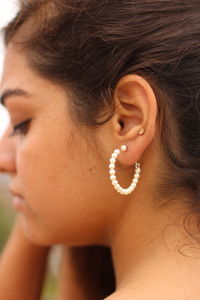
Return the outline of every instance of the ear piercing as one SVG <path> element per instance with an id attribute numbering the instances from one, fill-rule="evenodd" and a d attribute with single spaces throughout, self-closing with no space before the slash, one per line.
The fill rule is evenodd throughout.
<path id="1" fill-rule="evenodd" d="M 119 151 L 119 149 L 114 150 L 110 159 L 109 169 L 110 179 L 112 183 L 112 184 L 117 192 L 123 195 L 127 195 L 133 192 L 136 187 L 139 180 L 141 170 L 140 168 L 140 164 L 138 163 L 135 164 L 135 173 L 132 181 L 129 187 L 127 188 L 122 188 L 119 183 L 116 176 L 115 166 L 117 157 L 118 157 L 122 150 L 122 152 L 124 152 L 128 149 L 126 145 L 122 145 Z"/>
<path id="2" fill-rule="evenodd" d="M 139 133 L 139 135 L 143 135 L 145 131 L 145 130 L 146 129 L 142 128 Z"/>

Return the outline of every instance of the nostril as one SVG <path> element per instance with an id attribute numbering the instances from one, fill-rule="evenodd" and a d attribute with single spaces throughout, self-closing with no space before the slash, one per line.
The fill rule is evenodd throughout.
<path id="1" fill-rule="evenodd" d="M 0 154 L 0 173 L 11 173 L 15 171 L 15 158 L 13 152 L 7 151 L 1 151 Z"/>
<path id="2" fill-rule="evenodd" d="M 5 168 L 1 167 L 0 168 L 0 173 L 6 173 L 7 172 Z"/>

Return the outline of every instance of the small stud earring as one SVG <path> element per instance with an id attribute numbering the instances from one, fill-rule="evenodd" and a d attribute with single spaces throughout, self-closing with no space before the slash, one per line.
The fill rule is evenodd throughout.
<path id="1" fill-rule="evenodd" d="M 145 131 L 145 130 L 146 129 L 142 128 L 139 133 L 139 135 L 143 135 Z"/>
<path id="2" fill-rule="evenodd" d="M 121 148 L 122 153 L 123 152 L 127 151 L 127 146 L 126 145 L 122 145 Z"/>
<path id="3" fill-rule="evenodd" d="M 116 176 L 115 166 L 116 160 L 119 155 L 121 151 L 123 152 L 127 151 L 128 147 L 126 145 L 122 145 L 119 151 L 119 149 L 114 150 L 110 159 L 109 169 L 110 179 L 113 185 L 117 192 L 123 195 L 127 195 L 133 192 L 136 187 L 139 180 L 141 169 L 140 170 L 140 165 L 139 163 L 135 163 L 135 172 L 134 177 L 129 187 L 127 188 L 122 188 L 119 183 Z"/>

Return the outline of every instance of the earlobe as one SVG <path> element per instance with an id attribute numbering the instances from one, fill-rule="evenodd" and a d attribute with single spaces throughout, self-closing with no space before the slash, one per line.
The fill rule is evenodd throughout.
<path id="1" fill-rule="evenodd" d="M 149 83 L 143 78 L 137 75 L 131 74 L 122 78 L 117 85 L 114 96 L 115 100 L 116 108 L 115 116 L 113 118 L 113 125 L 115 137 L 117 141 L 117 145 L 127 145 L 128 151 L 122 154 L 118 159 L 121 163 L 128 165 L 132 165 L 137 162 L 153 140 L 155 133 L 157 113 L 157 103 L 155 95 Z"/>

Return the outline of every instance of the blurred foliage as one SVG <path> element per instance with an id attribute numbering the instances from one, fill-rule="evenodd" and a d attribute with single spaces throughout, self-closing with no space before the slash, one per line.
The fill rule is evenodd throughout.
<path id="1" fill-rule="evenodd" d="M 7 184 L 8 186 L 8 177 L 6 176 L 0 176 L 0 251 L 2 251 L 4 244 L 5 244 L 8 237 L 9 233 L 11 229 L 15 218 L 15 214 L 13 210 L 11 210 L 11 196 L 9 192 L 8 191 Z"/>
<path id="2" fill-rule="evenodd" d="M 1 202 L 0 204 L 0 251 L 2 251 L 3 247 L 4 246 L 10 231 L 11 227 L 12 227 L 13 219 L 12 219 L 8 216 L 4 207 Z"/>
<path id="3" fill-rule="evenodd" d="M 47 300 L 54 300 L 56 299 L 57 289 L 56 281 L 55 276 L 51 273 L 49 272 L 47 275 L 46 282 L 44 286 L 42 299 Z"/>

